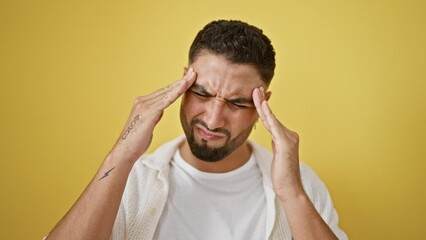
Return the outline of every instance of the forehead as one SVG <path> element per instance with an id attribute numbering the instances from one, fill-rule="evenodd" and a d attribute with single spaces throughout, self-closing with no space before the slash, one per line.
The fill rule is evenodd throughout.
<path id="1" fill-rule="evenodd" d="M 265 87 L 257 70 L 254 66 L 247 64 L 241 64 L 231 63 L 222 56 L 210 53 L 206 51 L 202 51 L 191 65 L 197 74 L 197 78 L 196 83 L 202 86 L 211 93 L 225 98 L 237 95 L 251 96 L 253 89 L 261 86 Z"/>

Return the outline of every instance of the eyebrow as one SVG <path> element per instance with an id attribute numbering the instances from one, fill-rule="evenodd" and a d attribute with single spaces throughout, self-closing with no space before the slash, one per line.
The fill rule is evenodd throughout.
<path id="1" fill-rule="evenodd" d="M 241 104 L 247 104 L 253 106 L 254 106 L 254 102 L 252 98 L 240 97 L 235 97 L 237 98 L 227 99 L 223 99 L 227 101 L 227 102 Z M 194 83 L 191 88 L 191 89 L 196 88 L 194 89 L 209 97 L 214 97 L 214 95 L 210 93 L 202 86 L 196 83 Z"/>
<path id="2" fill-rule="evenodd" d="M 191 88 L 191 89 L 194 88 L 207 96 L 211 97 L 215 96 L 214 95 L 210 93 L 202 86 L 196 83 L 194 83 Z"/>

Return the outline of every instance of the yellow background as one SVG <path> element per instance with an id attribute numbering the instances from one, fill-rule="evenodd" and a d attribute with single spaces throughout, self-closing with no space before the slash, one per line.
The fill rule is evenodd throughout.
<path id="1" fill-rule="evenodd" d="M 341 218 L 341 225 L 351 239 L 425 239 L 425 185 L 426 136 L 425 76 L 426 9 L 424 1 L 387 1 L 383 0 L 357 1 L 324 0 L 320 1 L 140 1 L 48 1 L 2 0 L 0 4 L 0 125 L 1 239 L 39 239 L 51 229 L 78 197 L 117 138 L 135 97 L 147 94 L 180 78 L 187 60 L 188 47 L 200 28 L 213 19 L 241 19 L 262 28 L 272 41 L 277 53 L 277 69 L 272 85 L 271 105 L 282 122 L 301 135 L 301 159 L 311 165 L 328 186 Z M 181 133 L 177 103 L 166 112 L 155 133 L 153 147 Z M 270 141 L 263 127 L 258 126 L 252 138 L 269 147 Z"/>

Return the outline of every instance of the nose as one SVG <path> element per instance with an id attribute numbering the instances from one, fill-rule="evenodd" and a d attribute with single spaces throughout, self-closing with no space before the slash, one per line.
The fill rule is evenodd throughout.
<path id="1" fill-rule="evenodd" d="M 208 125 L 209 129 L 214 129 L 218 128 L 223 127 L 225 122 L 224 115 L 224 107 L 226 103 L 226 101 L 216 97 L 217 98 L 212 98 L 209 102 L 206 107 L 204 118 L 204 122 Z"/>

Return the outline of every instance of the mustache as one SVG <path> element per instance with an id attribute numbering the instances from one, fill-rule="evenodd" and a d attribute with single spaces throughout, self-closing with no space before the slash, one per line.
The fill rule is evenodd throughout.
<path id="1" fill-rule="evenodd" d="M 231 135 L 229 131 L 223 128 L 210 129 L 206 123 L 200 119 L 196 119 L 198 118 L 194 119 L 193 119 L 190 124 L 192 128 L 193 127 L 197 124 L 199 124 L 206 128 L 208 130 L 212 132 L 218 133 L 222 133 L 222 134 L 226 135 L 227 138 L 230 139 Z"/>

